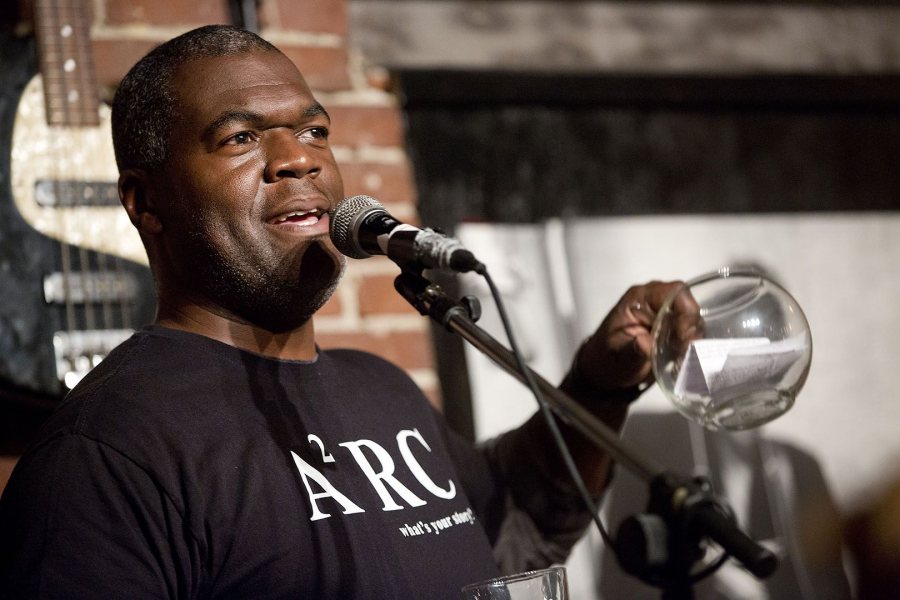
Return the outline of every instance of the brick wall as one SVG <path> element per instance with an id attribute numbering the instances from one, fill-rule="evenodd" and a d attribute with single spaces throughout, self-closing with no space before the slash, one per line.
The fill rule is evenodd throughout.
<path id="1" fill-rule="evenodd" d="M 404 120 L 396 98 L 386 90 L 385 79 L 379 72 L 365 69 L 363 59 L 349 50 L 347 8 L 345 0 L 259 0 L 257 9 L 261 35 L 284 51 L 299 66 L 318 99 L 333 117 L 332 144 L 344 177 L 346 195 L 369 194 L 379 199 L 391 213 L 403 220 L 416 222 L 416 198 L 409 160 L 404 147 Z M 316 318 L 317 339 L 322 347 L 354 347 L 376 352 L 406 369 L 438 406 L 439 394 L 433 363 L 433 352 L 427 322 L 393 291 L 392 282 L 397 269 L 389 260 L 379 257 L 361 261 L 351 260 L 344 280 L 334 297 Z M 108 96 L 128 68 L 153 46 L 195 26 L 212 23 L 228 23 L 231 19 L 226 0 L 91 0 L 92 36 L 97 77 Z"/>

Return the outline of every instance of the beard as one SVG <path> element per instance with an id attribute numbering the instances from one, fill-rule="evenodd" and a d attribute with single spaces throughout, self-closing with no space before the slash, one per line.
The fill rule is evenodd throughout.
<path id="1" fill-rule="evenodd" d="M 283 333 L 297 328 L 306 323 L 331 297 L 344 271 L 346 259 L 322 240 L 311 240 L 305 247 L 278 257 L 273 252 L 244 253 L 226 252 L 211 242 L 209 233 L 196 231 L 189 236 L 191 249 L 188 253 L 187 285 L 212 302 L 214 311 L 227 313 L 225 317 L 231 316 L 274 333 Z"/>

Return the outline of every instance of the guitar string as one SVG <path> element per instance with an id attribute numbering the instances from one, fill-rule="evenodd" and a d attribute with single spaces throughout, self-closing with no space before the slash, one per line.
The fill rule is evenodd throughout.
<path id="1" fill-rule="evenodd" d="M 93 118 L 88 112 L 92 107 L 87 94 L 96 94 L 89 84 L 85 85 L 86 70 L 86 48 L 82 42 L 89 30 L 85 28 L 89 25 L 84 20 L 86 11 L 80 9 L 81 0 L 75 0 L 72 4 L 72 14 L 68 15 L 73 21 L 73 30 L 79 33 L 71 40 L 75 55 L 79 58 L 75 68 L 72 72 L 76 80 L 74 84 L 77 95 L 76 108 L 79 114 L 79 147 L 85 149 L 83 139 L 87 136 L 85 128 L 92 124 Z M 85 279 L 91 283 L 86 286 L 86 294 L 84 306 L 85 312 L 85 326 L 88 331 L 93 331 L 96 327 L 95 305 L 97 298 L 104 296 L 103 281 L 103 270 L 92 272 L 86 247 L 82 244 L 80 250 Z M 93 367 L 93 355 L 90 360 Z M 83 198 L 76 198 L 79 202 Z M 81 189 L 83 194 L 86 189 Z M 94 253 L 99 255 L 103 253 Z"/>
<path id="2" fill-rule="evenodd" d="M 60 257 L 62 272 L 62 292 L 64 304 L 65 327 L 71 343 L 73 339 L 75 324 L 75 308 L 72 299 L 72 274 L 71 255 L 68 241 L 67 221 L 64 209 L 56 212 L 57 227 L 60 234 Z M 52 55 L 50 45 L 54 43 L 53 31 L 59 31 L 59 23 L 55 22 L 56 13 L 55 8 L 42 1 L 35 4 L 36 16 L 38 21 L 36 31 L 42 42 L 39 46 Z M 64 150 L 60 146 L 62 137 L 50 134 L 53 151 L 51 155 L 52 164 L 48 170 L 52 176 L 52 187 L 56 205 L 61 208 L 62 190 L 58 169 L 60 159 L 64 158 Z M 41 69 L 44 74 L 45 119 L 52 132 L 54 126 L 53 109 L 50 95 L 52 82 L 46 77 L 47 69 Z M 68 117 L 68 107 L 65 101 L 61 103 L 64 117 Z M 49 67 L 50 57 L 46 56 L 42 58 L 42 67 Z M 59 52 L 56 53 L 57 69 L 62 64 L 59 59 Z M 39 24 L 43 18 L 45 25 Z M 64 68 L 60 70 L 64 78 Z"/>
<path id="3" fill-rule="evenodd" d="M 61 212 L 67 234 L 64 244 L 65 262 L 65 280 L 70 283 L 65 291 L 67 305 L 67 309 L 71 308 L 69 313 L 73 319 L 68 324 L 70 336 L 70 349 L 76 348 L 77 344 L 72 335 L 77 335 L 78 326 L 75 302 L 72 292 L 72 282 L 80 283 L 80 292 L 83 297 L 86 293 L 84 278 L 77 275 L 72 266 L 71 253 L 71 246 L 68 242 L 72 234 L 71 228 L 72 222 L 66 206 Z M 62 98 L 63 121 L 70 127 L 77 126 L 73 123 L 68 98 L 64 94 Z M 58 142 L 55 166 L 61 165 L 66 156 L 66 148 Z M 54 179 L 58 201 L 62 201 L 63 188 L 62 179 L 59 172 Z M 65 63 L 62 61 L 61 81 L 63 91 L 68 83 L 66 76 Z M 51 34 L 61 31 L 62 23 L 58 11 L 53 15 L 58 19 Z M 64 45 L 60 44 L 59 52 L 57 56 L 63 60 Z M 79 366 L 76 358 L 71 366 L 74 371 L 78 371 Z M 57 139 L 64 142 L 66 138 L 58 135 Z M 51 35 L 51 39 L 58 40 L 55 36 Z M 71 198 L 67 198 L 71 204 Z M 64 382 L 67 386 L 70 382 Z M 84 297 L 81 304 L 84 304 Z"/>
<path id="4" fill-rule="evenodd" d="M 73 55 L 77 57 L 75 68 L 70 72 L 75 81 L 69 82 L 77 94 L 74 108 L 77 112 L 78 146 L 82 151 L 87 147 L 86 142 L 90 132 L 85 128 L 99 123 L 98 114 L 93 114 L 98 107 L 92 101 L 97 93 L 90 78 L 91 73 L 87 71 L 91 61 L 87 60 L 91 48 L 87 41 L 89 34 L 89 23 L 87 23 L 81 0 L 74 0 L 70 6 L 71 12 L 66 17 L 71 23 L 67 25 L 75 35 L 70 40 Z M 85 330 L 92 333 L 97 329 L 96 304 L 100 303 L 104 329 L 111 329 L 111 323 L 105 318 L 109 310 L 109 294 L 115 291 L 114 283 L 105 269 L 104 252 L 98 251 L 91 253 L 96 257 L 97 265 L 93 271 L 86 245 L 81 244 L 79 250 L 81 261 L 84 297 Z M 101 342 L 96 348 L 86 349 L 87 369 L 95 366 L 97 353 L 103 351 Z M 89 181 L 77 189 L 82 193 L 74 198 L 75 202 L 83 202 L 90 205 L 83 196 L 91 189 Z"/>
<path id="5" fill-rule="evenodd" d="M 78 271 L 74 270 L 71 245 L 67 240 L 77 233 L 71 216 L 80 200 L 75 192 L 76 186 L 64 186 L 58 169 L 54 180 L 57 202 L 61 203 L 62 229 L 67 235 L 61 246 L 68 332 L 70 337 L 70 349 L 74 355 L 71 366 L 76 373 L 85 368 L 90 369 L 93 365 L 93 353 L 87 348 L 82 348 L 74 337 L 82 324 L 86 333 L 96 329 L 96 318 L 94 306 L 98 293 L 102 293 L 100 277 L 101 273 L 92 273 L 89 254 L 83 239 L 78 248 Z M 67 46 L 63 39 L 54 34 L 63 35 L 64 28 L 71 33 L 84 34 L 86 23 L 79 18 L 78 6 L 68 5 L 69 14 L 63 14 L 63 6 L 57 4 L 51 14 L 54 21 L 50 32 L 45 33 L 57 47 L 57 59 L 68 57 L 57 64 L 63 66 L 58 84 L 61 88 L 54 91 L 62 96 L 58 98 L 62 108 L 63 120 L 74 134 L 72 138 L 80 151 L 84 149 L 85 128 L 91 121 L 85 103 L 85 88 L 82 74 L 85 61 L 77 60 L 82 57 L 84 48 L 79 48 L 75 39 Z M 54 168 L 59 169 L 68 151 L 61 143 L 66 139 L 60 135 L 56 144 L 57 152 Z M 79 323 L 75 303 L 80 303 L 84 323 Z M 74 297 L 73 282 L 78 285 L 79 297 Z M 85 336 L 80 341 L 90 342 Z M 74 68 L 65 68 L 70 63 Z M 77 94 L 73 99 L 69 93 Z M 77 52 L 82 49 L 82 56 Z"/>
<path id="6" fill-rule="evenodd" d="M 125 260 L 116 254 L 110 256 L 105 252 L 97 252 L 97 257 L 102 290 L 100 295 L 104 329 L 133 329 L 133 313 L 136 309 L 137 284 L 125 267 Z M 96 87 L 96 77 L 93 60 L 89 60 L 92 49 L 89 40 L 89 25 L 86 21 L 87 12 L 76 8 L 75 12 L 80 34 L 78 41 L 82 46 L 82 69 L 78 70 L 81 75 L 82 91 L 87 94 L 91 94 L 90 98 L 98 98 L 98 91 Z M 106 207 L 106 198 L 102 192 L 102 183 L 94 191 L 99 206 Z M 119 318 L 117 324 L 113 312 L 113 304 L 117 310 Z M 84 0 L 75 0 L 76 5 L 81 4 Z M 112 268 L 108 265 L 111 257 Z M 98 115 L 86 115 L 91 118 Z"/>
<path id="7" fill-rule="evenodd" d="M 106 287 L 101 297 L 105 329 L 134 330 L 134 316 L 137 310 L 139 283 L 134 274 L 126 269 L 127 262 L 124 258 L 114 253 L 98 252 L 97 257 Z M 90 25 L 87 21 L 87 10 L 76 10 L 76 18 L 80 19 L 79 25 L 81 34 L 78 41 L 82 44 L 83 67 L 80 71 L 84 90 L 93 100 L 100 100 L 94 63 L 91 56 L 92 48 L 90 42 Z M 95 191 L 98 205 L 111 212 L 115 219 L 121 218 L 122 207 L 118 207 L 117 189 L 113 191 L 113 207 L 107 207 L 107 198 L 102 192 L 102 183 Z M 99 121 L 99 102 L 97 102 L 90 116 Z M 113 304 L 115 305 L 119 318 L 117 323 L 113 313 Z M 83 4 L 83 0 L 76 0 L 76 4 Z M 108 267 L 111 258 L 112 268 Z"/>
<path id="8" fill-rule="evenodd" d="M 113 329 L 134 330 L 134 316 L 137 310 L 137 301 L 139 290 L 139 284 L 132 274 L 125 269 L 126 261 L 122 257 L 115 254 L 109 255 L 104 252 L 99 252 L 98 257 L 103 267 L 101 272 L 105 273 L 109 282 L 109 294 L 103 296 L 103 306 L 104 322 L 107 329 Z M 96 87 L 97 79 L 93 60 L 88 60 L 92 51 L 88 35 L 82 35 L 81 40 L 87 46 L 84 50 L 84 68 L 82 72 L 86 90 L 94 98 L 98 98 L 98 91 Z M 99 187 L 95 192 L 98 196 L 98 205 L 107 206 L 106 198 Z M 110 299 L 114 299 L 119 317 L 118 325 L 114 321 Z M 120 211 L 124 209 L 115 206 L 118 202 L 117 191 L 114 191 L 113 207 Z M 86 20 L 87 11 L 77 11 L 78 18 Z M 89 24 L 81 22 L 82 31 L 89 34 Z M 108 269 L 108 261 L 111 256 L 114 268 Z M 122 213 L 116 213 L 117 217 Z"/>

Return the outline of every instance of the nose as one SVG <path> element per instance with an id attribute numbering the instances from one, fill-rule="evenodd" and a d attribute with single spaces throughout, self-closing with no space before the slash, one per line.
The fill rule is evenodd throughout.
<path id="1" fill-rule="evenodd" d="M 264 179 L 268 184 L 286 178 L 302 178 L 306 176 L 315 177 L 321 170 L 322 166 L 315 150 L 302 143 L 292 132 L 286 131 L 282 132 L 272 132 L 266 148 L 266 163 L 264 175 Z"/>

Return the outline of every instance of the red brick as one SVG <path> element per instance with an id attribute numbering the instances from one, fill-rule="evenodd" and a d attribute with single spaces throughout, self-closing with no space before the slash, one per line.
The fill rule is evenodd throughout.
<path id="1" fill-rule="evenodd" d="M 358 294 L 360 314 L 364 316 L 387 314 L 419 314 L 394 288 L 393 284 L 395 275 L 366 276 L 360 281 Z"/>
<path id="2" fill-rule="evenodd" d="M 333 145 L 403 147 L 405 143 L 404 134 L 405 129 L 400 111 L 397 107 L 369 106 L 336 106 L 327 108 L 332 120 L 332 128 L 331 141 Z"/>
<path id="3" fill-rule="evenodd" d="M 370 195 L 378 199 L 383 203 L 408 204 L 415 204 L 417 196 L 414 185 L 410 166 L 408 162 L 400 164 L 354 163 L 342 163 L 340 167 L 344 182 L 345 194 L 349 196 L 360 194 Z"/>
<path id="4" fill-rule="evenodd" d="M 367 351 L 382 357 L 405 369 L 412 369 L 433 368 L 433 350 L 430 335 L 425 332 L 393 332 L 382 335 L 377 335 L 357 332 L 355 333 L 316 333 L 316 341 L 323 348 L 352 348 Z"/>
<path id="5" fill-rule="evenodd" d="M 428 399 L 429 403 L 437 410 L 443 412 L 443 401 L 441 392 L 439 388 L 427 387 L 423 387 L 422 390 Z"/>
<path id="6" fill-rule="evenodd" d="M 351 85 L 348 70 L 348 57 L 346 47 L 336 47 L 300 46 L 281 43 L 275 43 L 279 48 L 292 60 L 304 76 L 307 83 L 313 90 L 332 91 L 349 89 Z"/>
<path id="7" fill-rule="evenodd" d="M 18 456 L 2 455 L 4 456 L 0 456 L 0 494 L 2 494 L 4 488 L 18 459 Z"/>
<path id="8" fill-rule="evenodd" d="M 260 12 L 260 23 L 263 28 L 271 28 L 294 31 L 335 34 L 345 36 L 348 29 L 346 4 L 345 0 L 265 0 L 266 5 Z"/>
<path id="9" fill-rule="evenodd" d="M 127 72 L 141 57 L 158 44 L 152 41 L 144 40 L 93 40 L 92 44 L 98 82 L 102 86 L 108 88 L 115 88 L 121 79 Z"/>
<path id="10" fill-rule="evenodd" d="M 232 22 L 228 7 L 228 3 L 221 0 L 106 0 L 106 20 L 109 25 L 121 25 L 139 23 L 160 26 L 185 25 L 189 26 Z"/>
<path id="11" fill-rule="evenodd" d="M 349 87 L 350 83 L 346 67 L 347 56 L 344 48 L 333 48 L 282 46 L 285 53 L 301 69 L 308 84 L 314 89 L 332 91 Z M 134 39 L 124 39 L 118 40 L 102 39 L 92 41 L 99 84 L 103 86 L 115 86 L 128 70 L 147 52 L 158 44 L 158 42 Z"/>
<path id="12" fill-rule="evenodd" d="M 317 311 L 317 315 L 327 316 L 340 315 L 342 312 L 343 308 L 339 293 L 334 293 L 322 308 Z"/>

